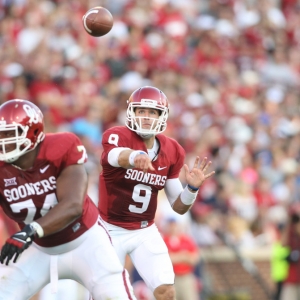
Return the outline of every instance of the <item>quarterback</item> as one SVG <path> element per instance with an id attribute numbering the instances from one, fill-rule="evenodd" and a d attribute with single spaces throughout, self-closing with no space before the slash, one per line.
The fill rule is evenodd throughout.
<path id="1" fill-rule="evenodd" d="M 168 100 L 164 93 L 155 87 L 145 86 L 134 91 L 128 101 L 126 126 L 118 126 L 111 128 L 104 132 L 102 141 L 103 147 L 101 162 L 103 169 L 100 175 L 99 184 L 99 210 L 112 238 L 113 244 L 123 265 L 128 254 L 139 273 L 153 293 L 157 300 L 175 300 L 173 267 L 169 257 L 167 248 L 154 222 L 157 205 L 158 191 L 164 189 L 174 211 L 180 214 L 186 213 L 195 201 L 198 190 L 205 180 L 215 172 L 206 173 L 211 162 L 204 158 L 200 163 L 200 158 L 196 157 L 194 165 L 191 170 L 184 164 L 185 156 L 185 151 L 176 141 L 161 133 L 166 129 L 169 110 Z M 178 176 L 183 167 L 187 186 L 183 188 Z"/>
<path id="2" fill-rule="evenodd" d="M 43 116 L 39 108 L 30 101 L 15 99 L 6 102 L 0 106 L 0 204 L 5 214 L 19 225 L 20 230 L 7 239 L 1 250 L 0 259 L 0 300 L 22 300 L 29 299 L 47 284 L 51 283 L 52 292 L 56 292 L 58 279 L 71 279 L 80 283 L 88 289 L 94 300 L 115 299 L 115 300 L 134 299 L 128 277 L 114 250 L 107 232 L 99 215 L 97 208 L 86 193 L 87 187 L 87 176 L 84 165 L 87 159 L 85 148 L 77 137 L 71 133 L 44 134 Z"/>

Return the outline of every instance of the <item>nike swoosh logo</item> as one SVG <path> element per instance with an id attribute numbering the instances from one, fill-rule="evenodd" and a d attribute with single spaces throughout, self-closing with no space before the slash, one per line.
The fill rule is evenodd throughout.
<path id="1" fill-rule="evenodd" d="M 21 235 L 26 236 L 26 233 L 24 232 L 20 232 L 15 234 L 16 235 Z"/>
<path id="2" fill-rule="evenodd" d="M 164 169 L 168 167 L 166 166 L 164 167 L 158 167 L 158 169 L 159 171 Z"/>
<path id="3" fill-rule="evenodd" d="M 50 166 L 51 165 L 47 165 L 47 166 L 41 169 L 40 170 L 41 173 L 45 173 L 46 171 Z"/>

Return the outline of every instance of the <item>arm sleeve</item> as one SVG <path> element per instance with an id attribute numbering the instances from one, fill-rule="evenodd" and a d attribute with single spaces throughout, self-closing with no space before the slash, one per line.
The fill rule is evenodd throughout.
<path id="1" fill-rule="evenodd" d="M 108 156 L 108 162 L 111 166 L 116 167 L 120 167 L 119 162 L 118 164 L 118 160 L 120 153 L 124 150 L 131 150 L 130 148 L 122 147 L 117 147 L 119 148 L 114 148 L 109 151 Z"/>
<path id="2" fill-rule="evenodd" d="M 166 182 L 164 189 L 168 200 L 171 205 L 172 206 L 183 190 L 183 188 L 179 178 L 176 178 L 172 179 L 167 179 Z"/>

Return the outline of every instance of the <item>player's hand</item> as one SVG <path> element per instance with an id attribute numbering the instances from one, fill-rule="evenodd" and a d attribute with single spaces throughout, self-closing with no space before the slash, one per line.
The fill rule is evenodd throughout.
<path id="1" fill-rule="evenodd" d="M 141 169 L 145 174 L 148 170 L 150 170 L 154 171 L 155 170 L 152 164 L 151 160 L 149 156 L 145 154 L 140 154 L 136 156 L 134 160 L 134 164 L 135 168 Z"/>
<path id="2" fill-rule="evenodd" d="M 15 263 L 19 255 L 32 244 L 36 234 L 36 230 L 29 224 L 28 224 L 20 231 L 16 233 L 9 238 L 7 240 L 1 251 L 0 258 L 1 265 L 5 263 L 7 266 L 12 258 L 14 263 Z"/>
<path id="3" fill-rule="evenodd" d="M 191 187 L 199 188 L 206 179 L 212 176 L 215 172 L 215 171 L 209 172 L 211 173 L 206 174 L 207 169 L 208 169 L 212 162 L 211 161 L 207 161 L 207 157 L 205 157 L 199 165 L 200 160 L 199 156 L 197 156 L 193 167 L 190 171 L 188 167 L 185 163 L 184 168 L 186 177 L 186 181 L 188 185 L 193 186 Z"/>

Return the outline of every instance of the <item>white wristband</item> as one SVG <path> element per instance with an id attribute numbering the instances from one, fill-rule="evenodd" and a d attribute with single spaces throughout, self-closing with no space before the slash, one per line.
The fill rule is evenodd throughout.
<path id="1" fill-rule="evenodd" d="M 35 222 L 33 222 L 29 224 L 35 229 L 35 230 L 39 238 L 43 237 L 44 235 L 44 231 L 42 227 L 39 223 Z"/>
<path id="2" fill-rule="evenodd" d="M 198 192 L 194 193 L 189 191 L 188 187 L 186 186 L 182 192 L 180 197 L 183 204 L 188 205 L 192 205 L 196 199 Z"/>
<path id="3" fill-rule="evenodd" d="M 143 154 L 148 155 L 145 151 L 139 150 L 138 150 L 131 152 L 131 154 L 129 156 L 129 164 L 134 167 L 135 166 L 134 164 L 134 160 L 137 155 Z"/>

